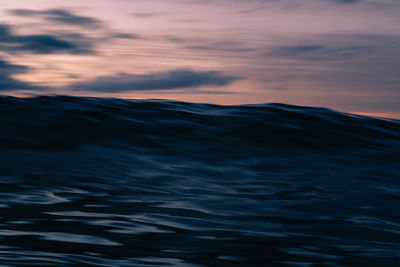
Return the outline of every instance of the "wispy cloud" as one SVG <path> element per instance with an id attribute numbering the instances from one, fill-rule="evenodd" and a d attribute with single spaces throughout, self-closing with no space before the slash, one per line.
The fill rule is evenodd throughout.
<path id="1" fill-rule="evenodd" d="M 75 14 L 67 10 L 61 9 L 36 10 L 26 9 L 15 9 L 10 11 L 13 14 L 19 16 L 40 17 L 52 22 L 83 27 L 90 27 L 94 28 L 101 27 L 102 25 L 101 21 L 95 18 L 87 16 L 83 16 Z"/>
<path id="2" fill-rule="evenodd" d="M 124 39 L 142 39 L 142 37 L 136 34 L 122 33 L 114 33 L 110 35 L 111 38 Z"/>
<path id="3" fill-rule="evenodd" d="M 364 0 L 331 0 L 334 2 L 338 4 L 352 4 L 361 2 Z"/>
<path id="4" fill-rule="evenodd" d="M 0 24 L 0 48 L 2 51 L 6 51 L 10 53 L 15 53 L 23 51 L 39 54 L 64 53 L 81 54 L 89 54 L 94 53 L 91 42 L 90 43 L 79 35 L 70 35 L 63 38 L 56 36 L 46 34 L 26 35 L 15 35 L 12 30 L 12 26 L 8 25 Z"/>
<path id="5" fill-rule="evenodd" d="M 160 13 L 143 12 L 138 12 L 136 13 L 132 13 L 132 16 L 140 18 L 150 18 L 155 17 L 161 15 Z"/>
<path id="6" fill-rule="evenodd" d="M 272 49 L 271 55 L 283 57 L 299 58 L 305 60 L 336 60 L 349 59 L 354 57 L 363 55 L 372 51 L 372 48 L 367 47 L 363 46 L 343 46 L 335 47 L 323 45 L 315 44 L 309 44 L 305 45 L 283 46 Z"/>
<path id="7" fill-rule="evenodd" d="M 175 70 L 167 72 L 161 72 L 141 75 L 127 74 L 120 74 L 113 76 L 103 76 L 90 81 L 82 82 L 73 84 L 67 87 L 76 90 L 85 91 L 108 92 L 112 93 L 116 92 L 135 91 L 164 90 L 169 90 L 200 87 L 207 86 L 224 86 L 230 84 L 239 79 L 237 76 L 227 76 L 215 71 L 206 71 L 204 72 L 188 70 Z"/>
<path id="8" fill-rule="evenodd" d="M 241 53 L 242 52 L 248 52 L 253 51 L 251 48 L 246 46 L 246 45 L 239 42 L 229 41 L 222 41 L 218 42 L 210 42 L 193 44 L 185 47 L 187 49 L 205 51 L 229 52 Z"/>
<path id="9" fill-rule="evenodd" d="M 32 90 L 32 89 L 36 90 L 43 89 L 43 87 L 20 81 L 12 77 L 13 75 L 18 74 L 24 73 L 30 70 L 28 67 L 24 66 L 11 64 L 5 61 L 0 59 L 0 91 L 26 90 Z"/>

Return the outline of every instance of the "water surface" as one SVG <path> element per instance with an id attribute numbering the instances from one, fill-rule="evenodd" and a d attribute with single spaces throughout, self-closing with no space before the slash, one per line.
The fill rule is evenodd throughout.
<path id="1" fill-rule="evenodd" d="M 1 97 L 0 105 L 0 263 L 6 266 L 64 266 L 68 265 L 107 266 L 397 266 L 400 261 L 400 166 L 400 121 L 345 114 L 322 108 L 310 108 L 276 104 L 241 106 L 221 106 L 157 100 L 137 101 L 110 99 L 67 97 L 42 97 L 27 99 Z"/>

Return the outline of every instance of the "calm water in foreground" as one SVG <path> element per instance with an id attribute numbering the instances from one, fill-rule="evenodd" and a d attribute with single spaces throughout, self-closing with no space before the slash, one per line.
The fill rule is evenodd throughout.
<path id="1" fill-rule="evenodd" d="M 43 97 L 28 99 L 1 97 L 0 105 L 0 266 L 66 266 L 70 265 L 119 266 L 400 266 L 400 122 L 338 113 L 327 109 L 298 107 L 278 104 L 243 106 L 221 106 L 164 101 L 131 101 L 111 99 L 61 97 Z"/>

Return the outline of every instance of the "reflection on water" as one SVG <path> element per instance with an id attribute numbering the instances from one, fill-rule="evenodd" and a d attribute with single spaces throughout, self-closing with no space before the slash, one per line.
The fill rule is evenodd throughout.
<path id="1" fill-rule="evenodd" d="M 324 109 L 295 107 L 284 105 L 267 105 L 226 107 L 162 101 L 132 101 L 62 97 L 43 97 L 32 99 L 0 98 L 0 120 L 2 127 L 0 134 L 0 260 L 3 265 L 42 266 L 72 265 L 121 266 L 398 266 L 400 246 L 400 214 L 396 207 L 400 206 L 400 163 L 400 125 L 398 121 L 351 116 Z"/>

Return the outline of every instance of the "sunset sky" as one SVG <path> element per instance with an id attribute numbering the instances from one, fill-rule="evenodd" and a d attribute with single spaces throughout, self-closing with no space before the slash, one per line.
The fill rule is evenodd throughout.
<path id="1" fill-rule="evenodd" d="M 134 98 L 157 98 L 223 104 L 242 104 L 280 102 L 299 105 L 322 106 L 349 112 L 400 118 L 400 0 L 148 0 L 71 0 L 67 1 L 49 0 L 0 0 L 0 93 L 4 95 L 28 96 L 34 94 L 58 94 Z"/>

